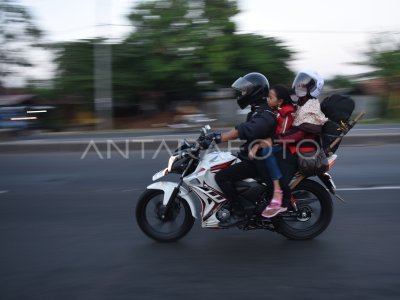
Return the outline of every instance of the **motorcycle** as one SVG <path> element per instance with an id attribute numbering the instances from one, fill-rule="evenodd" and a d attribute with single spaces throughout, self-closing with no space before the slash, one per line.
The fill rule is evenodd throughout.
<path id="1" fill-rule="evenodd" d="M 136 209 L 136 219 L 141 230 L 149 237 L 160 242 L 173 242 L 185 236 L 191 229 L 197 217 L 195 202 L 196 197 L 201 203 L 200 221 L 203 228 L 217 229 L 222 227 L 218 224 L 231 217 L 227 200 L 215 180 L 215 175 L 219 170 L 242 161 L 230 152 L 216 151 L 209 152 L 200 157 L 201 150 L 198 142 L 190 143 L 185 140 L 183 144 L 177 148 L 169 159 L 167 168 L 156 173 L 152 178 L 155 182 L 149 185 L 139 198 Z M 276 232 L 290 239 L 297 240 L 303 240 L 312 239 L 321 234 L 328 226 L 332 218 L 333 208 L 331 194 L 344 201 L 335 191 L 336 187 L 328 171 L 319 176 L 322 184 L 297 172 L 290 184 L 292 194 L 289 209 L 270 219 L 261 217 L 261 213 L 271 200 L 266 196 L 271 194 L 272 186 L 255 179 L 246 179 L 236 183 L 236 188 L 241 197 L 247 202 L 242 204 L 245 211 L 245 221 L 236 225 L 239 229 L 248 230 L 264 229 Z M 179 182 L 158 180 L 171 173 L 180 174 Z M 328 157 L 329 169 L 333 166 L 337 158 L 337 154 L 332 154 Z M 207 125 L 201 129 L 200 139 L 204 138 L 211 128 Z M 361 113 L 353 123 L 351 127 L 362 117 Z M 346 132 L 332 144 L 339 142 Z"/>

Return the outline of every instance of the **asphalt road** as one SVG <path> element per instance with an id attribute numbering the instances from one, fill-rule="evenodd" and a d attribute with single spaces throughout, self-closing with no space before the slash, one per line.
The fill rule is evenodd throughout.
<path id="1" fill-rule="evenodd" d="M 400 144 L 375 147 L 344 147 L 339 150 L 339 159 L 331 173 L 347 204 L 335 201 L 334 217 L 330 226 L 322 235 L 312 241 L 294 242 L 268 231 L 243 232 L 235 229 L 225 230 L 202 230 L 197 220 L 191 232 L 181 241 L 167 245 L 154 242 L 142 234 L 136 225 L 134 214 L 137 197 L 150 182 L 152 174 L 166 165 L 167 153 L 160 153 L 154 160 L 155 151 L 145 152 L 143 160 L 140 152 L 131 152 L 127 160 L 117 152 L 112 152 L 108 160 L 105 152 L 102 159 L 94 152 L 82 159 L 80 153 L 0 155 L 0 299 L 202 299 L 210 297 L 221 299 L 265 299 L 276 297 L 283 299 L 400 299 L 400 263 L 398 257 L 400 247 L 399 202 L 400 182 Z"/>

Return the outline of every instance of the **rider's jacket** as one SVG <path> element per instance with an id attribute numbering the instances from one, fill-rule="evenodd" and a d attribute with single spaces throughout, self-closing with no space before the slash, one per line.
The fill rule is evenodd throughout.
<path id="1" fill-rule="evenodd" d="M 277 127 L 277 121 L 275 113 L 271 109 L 268 105 L 264 104 L 257 108 L 255 112 L 250 115 L 249 116 L 247 121 L 240 124 L 235 127 L 239 133 L 239 138 L 247 141 L 240 148 L 240 153 L 243 157 L 248 155 L 249 147 L 254 145 L 256 140 L 260 140 L 269 138 L 273 138 Z"/>

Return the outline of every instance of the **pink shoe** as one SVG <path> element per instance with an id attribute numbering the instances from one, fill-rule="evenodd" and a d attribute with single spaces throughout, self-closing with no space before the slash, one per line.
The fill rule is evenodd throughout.
<path id="1" fill-rule="evenodd" d="M 286 207 L 282 207 L 282 199 L 279 199 L 273 198 L 270 203 L 264 210 L 261 215 L 266 218 L 271 218 L 282 212 L 286 211 L 287 209 Z M 276 190 L 275 193 L 281 193 L 282 195 L 282 191 L 280 190 Z"/>

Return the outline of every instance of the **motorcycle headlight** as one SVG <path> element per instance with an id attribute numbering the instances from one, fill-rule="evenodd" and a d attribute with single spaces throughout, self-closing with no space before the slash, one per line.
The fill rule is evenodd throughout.
<path id="1" fill-rule="evenodd" d="M 172 167 L 174 162 L 178 159 L 179 155 L 174 155 L 176 156 L 172 156 L 169 158 L 168 165 L 168 172 L 171 172 Z"/>

